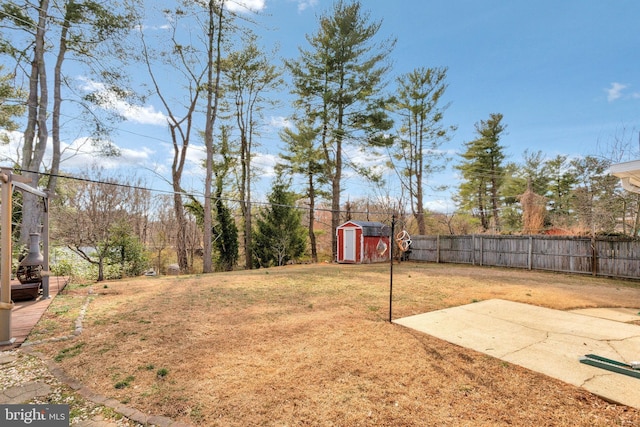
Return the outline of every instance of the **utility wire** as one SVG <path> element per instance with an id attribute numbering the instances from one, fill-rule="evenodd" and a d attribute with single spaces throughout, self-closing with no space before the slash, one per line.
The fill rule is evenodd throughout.
<path id="1" fill-rule="evenodd" d="M 109 181 L 101 181 L 88 178 L 84 178 L 68 175 L 54 174 L 43 172 L 37 172 L 18 168 L 13 170 L 25 173 L 33 173 L 45 176 L 54 177 L 101 185 L 106 185 L 142 191 L 147 191 L 153 193 L 158 193 L 183 196 L 188 197 L 204 197 L 203 193 L 191 192 L 178 192 L 170 190 L 164 190 Z M 264 206 L 283 207 L 307 211 L 310 211 L 309 207 L 273 203 L 269 202 L 261 202 L 251 201 L 249 205 Z M 368 211 L 338 210 L 339 213 L 363 214 L 372 215 L 389 215 L 393 213 L 388 211 L 384 212 Z M 246 201 L 238 199 L 210 196 L 211 200 L 228 202 L 229 203 L 247 203 Z M 337 212 L 332 209 L 326 208 L 319 208 L 315 207 L 313 211 L 326 212 Z"/>

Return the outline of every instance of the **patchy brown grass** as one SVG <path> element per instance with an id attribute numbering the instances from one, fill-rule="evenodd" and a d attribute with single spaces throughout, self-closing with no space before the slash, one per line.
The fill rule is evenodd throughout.
<path id="1" fill-rule="evenodd" d="M 490 425 L 596 426 L 640 425 L 640 410 L 609 404 L 585 391 L 556 380 L 388 322 L 389 265 L 324 265 L 297 266 L 199 276 L 142 278 L 97 285 L 84 322 L 84 333 L 75 340 L 38 346 L 51 357 L 59 356 L 61 366 L 71 375 L 97 391 L 146 412 L 202 426 L 297 425 L 357 426 Z M 404 263 L 393 267 L 394 318 L 495 298 L 523 302 L 562 310 L 583 307 L 640 307 L 640 288 L 638 283 L 579 276 L 466 266 Z M 70 298 L 84 299 L 88 289 L 69 290 L 66 303 L 74 310 Z"/>

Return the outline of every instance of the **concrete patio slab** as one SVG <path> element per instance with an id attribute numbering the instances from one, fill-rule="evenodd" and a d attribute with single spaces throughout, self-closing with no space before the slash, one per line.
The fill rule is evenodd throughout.
<path id="1" fill-rule="evenodd" d="M 593 312 L 589 315 L 552 309 L 498 299 L 494 299 L 398 319 L 394 323 L 414 329 L 458 345 L 469 348 L 583 388 L 607 400 L 640 409 L 640 379 L 580 363 L 580 358 L 587 354 L 593 354 L 627 363 L 640 360 L 640 326 L 601 317 L 606 315 L 613 317 L 607 310 Z"/>
<path id="2" fill-rule="evenodd" d="M 633 308 L 588 308 L 584 309 L 580 309 L 570 310 L 570 312 L 580 314 L 623 322 L 629 322 L 640 321 L 640 310 Z"/>

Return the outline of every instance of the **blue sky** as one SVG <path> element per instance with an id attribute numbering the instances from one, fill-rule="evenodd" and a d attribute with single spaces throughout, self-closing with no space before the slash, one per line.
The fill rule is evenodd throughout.
<path id="1" fill-rule="evenodd" d="M 448 90 L 444 100 L 451 103 L 444 120 L 459 127 L 451 141 L 442 148 L 453 154 L 452 165 L 459 161 L 455 154 L 461 151 L 465 142 L 474 138 L 474 124 L 494 113 L 503 113 L 507 131 L 501 142 L 505 146 L 509 161 L 521 162 L 523 152 L 542 150 L 549 159 L 559 154 L 574 156 L 600 154 L 612 140 L 624 134 L 635 142 L 636 151 L 640 151 L 637 133 L 640 128 L 640 61 L 638 52 L 640 37 L 637 21 L 640 14 L 640 2 L 633 0 L 602 1 L 598 0 L 481 1 L 467 0 L 432 1 L 426 0 L 363 0 L 362 4 L 373 20 L 382 20 L 380 38 L 395 37 L 398 43 L 391 55 L 393 66 L 389 79 L 391 91 L 395 77 L 419 67 L 448 67 Z M 155 170 L 168 178 L 169 140 L 160 104 L 152 97 L 141 109 L 125 105 L 114 106 L 128 117 L 114 136 L 115 143 L 123 149 L 123 158 L 110 162 L 102 161 L 105 166 Z M 316 32 L 318 16 L 333 7 L 329 0 L 237 0 L 232 4 L 237 10 L 239 2 L 259 11 L 255 30 L 261 38 L 260 44 L 267 47 L 279 46 L 279 57 L 297 58 L 299 46 L 307 47 L 305 35 Z M 262 145 L 256 149 L 262 155 L 254 162 L 263 168 L 264 181 L 255 190 L 257 199 L 263 198 L 268 189 L 270 167 L 281 148 L 277 132 L 291 112 L 288 88 L 275 95 L 283 100 L 281 107 L 265 112 Z M 344 200 L 371 193 L 371 187 L 361 179 L 346 175 Z M 448 193 L 430 193 L 429 207 L 451 210 Z M 185 186 L 201 190 L 201 173 L 194 166 Z M 456 173 L 450 169 L 433 180 L 456 185 Z M 161 32 L 163 21 L 150 18 L 146 25 Z M 385 190 L 392 195 L 400 190 L 391 178 Z M 202 157 L 202 151 L 196 148 L 191 155 L 195 163 Z M 151 178 L 150 187 L 161 187 L 161 178 Z M 75 162 L 87 163 L 80 155 Z M 71 168 L 75 160 L 68 160 L 67 166 Z M 96 84 L 87 80 L 86 88 Z"/>

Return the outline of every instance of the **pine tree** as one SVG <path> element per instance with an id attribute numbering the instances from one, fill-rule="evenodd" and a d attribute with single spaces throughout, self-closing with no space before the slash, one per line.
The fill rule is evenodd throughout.
<path id="1" fill-rule="evenodd" d="M 23 114 L 26 108 L 18 100 L 24 97 L 25 94 L 19 88 L 15 88 L 12 82 L 13 76 L 9 74 L 3 74 L 4 67 L 0 63 L 0 131 L 8 132 L 17 130 L 19 126 L 13 119 Z M 0 133 L 0 143 L 9 143 L 9 136 L 5 133 Z"/>
<path id="2" fill-rule="evenodd" d="M 577 179 L 572 192 L 572 211 L 582 229 L 593 235 L 599 232 L 608 233 L 613 233 L 618 219 L 624 215 L 623 207 L 615 196 L 615 189 L 619 182 L 618 178 L 607 172 L 610 165 L 608 160 L 593 156 L 573 159 L 571 165 Z"/>
<path id="3" fill-rule="evenodd" d="M 418 68 L 397 78 L 398 94 L 394 106 L 395 112 L 401 116 L 400 141 L 393 148 L 393 156 L 398 163 L 394 163 L 402 184 L 409 194 L 412 213 L 418 225 L 419 234 L 426 234 L 424 203 L 426 181 L 431 175 L 444 169 L 444 163 L 447 159 L 444 151 L 440 150 L 441 145 L 451 139 L 451 133 L 455 131 L 456 126 L 446 126 L 442 123 L 447 104 L 442 104 L 441 99 L 447 89 L 446 78 L 447 67 L 441 68 Z"/>
<path id="4" fill-rule="evenodd" d="M 294 207 L 296 195 L 287 190 L 288 185 L 282 182 L 277 182 L 268 197 L 269 205 L 262 209 L 256 222 L 254 253 L 256 262 L 260 267 L 280 266 L 303 255 L 306 247 L 305 229 L 301 224 L 301 212 Z"/>
<path id="5" fill-rule="evenodd" d="M 545 166 L 546 173 L 549 178 L 549 182 L 547 191 L 545 195 L 549 201 L 549 215 L 551 224 L 555 227 L 568 229 L 574 226 L 574 219 L 572 215 L 572 208 L 573 188 L 577 182 L 577 177 L 566 155 L 559 155 L 548 161 Z"/>
<path id="6" fill-rule="evenodd" d="M 311 262 L 317 262 L 318 258 L 315 232 L 314 228 L 315 222 L 315 212 L 316 198 L 328 195 L 322 188 L 327 183 L 322 171 L 322 151 L 317 145 L 318 131 L 308 121 L 296 120 L 296 129 L 286 128 L 281 132 L 280 137 L 286 145 L 284 152 L 279 155 L 282 160 L 276 167 L 279 174 L 286 172 L 296 175 L 300 175 L 306 182 L 305 196 L 308 201 L 308 234 L 311 250 Z"/>
<path id="7" fill-rule="evenodd" d="M 337 239 L 335 231 L 341 220 L 340 215 L 343 170 L 346 164 L 342 156 L 346 144 L 352 142 L 358 145 L 382 145 L 390 143 L 384 134 L 393 126 L 386 113 L 385 102 L 379 95 L 383 88 L 385 75 L 390 68 L 386 60 L 396 41 L 390 40 L 375 44 L 374 40 L 381 27 L 381 22 L 372 22 L 368 13 L 363 12 L 360 2 L 355 1 L 348 4 L 340 0 L 334 4 L 333 13 L 321 16 L 318 32 L 306 37 L 310 45 L 310 50 L 300 49 L 300 59 L 287 62 L 287 66 L 293 77 L 294 94 L 298 96 L 297 106 L 310 114 L 320 129 L 320 141 L 324 156 L 325 175 L 331 183 L 332 235 L 332 254 L 335 260 L 337 248 Z"/>
<path id="8" fill-rule="evenodd" d="M 239 155 L 240 169 L 238 184 L 241 210 L 243 214 L 243 235 L 245 254 L 245 269 L 253 269 L 251 256 L 253 243 L 252 232 L 252 175 L 257 171 L 252 162 L 254 155 L 253 150 L 256 149 L 259 124 L 265 107 L 273 104 L 273 100 L 269 100 L 268 93 L 279 88 L 282 84 L 281 73 L 280 69 L 272 64 L 269 52 L 257 45 L 257 36 L 248 33 L 246 42 L 241 50 L 229 54 L 224 63 L 224 73 L 227 83 L 223 87 L 230 100 L 230 109 L 236 123 L 240 145 Z"/>
<path id="9" fill-rule="evenodd" d="M 503 161 L 505 157 L 503 147 L 499 144 L 500 138 L 506 127 L 502 124 L 503 114 L 491 114 L 488 120 L 479 122 L 475 126 L 478 138 L 465 143 L 466 150 L 462 155 L 463 161 L 455 167 L 462 173 L 463 180 L 458 195 L 458 200 L 462 208 L 471 211 L 473 215 L 479 218 L 483 229 L 487 232 L 493 224 L 496 230 L 500 230 L 500 188 L 504 179 L 504 172 Z"/>

